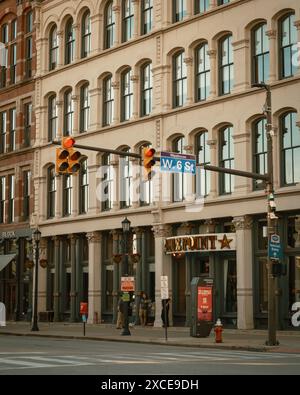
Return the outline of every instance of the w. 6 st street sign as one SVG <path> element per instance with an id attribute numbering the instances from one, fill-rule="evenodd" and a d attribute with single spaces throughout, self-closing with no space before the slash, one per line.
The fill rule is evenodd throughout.
<path id="1" fill-rule="evenodd" d="M 196 157 L 193 155 L 188 155 L 169 152 L 161 152 L 160 167 L 161 172 L 180 173 L 186 173 L 196 175 Z"/>

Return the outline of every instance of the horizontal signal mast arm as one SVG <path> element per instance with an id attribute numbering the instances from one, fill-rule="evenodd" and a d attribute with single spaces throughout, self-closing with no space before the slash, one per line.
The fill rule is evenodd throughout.
<path id="1" fill-rule="evenodd" d="M 223 173 L 230 174 L 243 177 L 250 178 L 257 180 L 269 181 L 269 179 L 268 175 L 264 175 L 256 173 L 247 172 L 233 169 L 225 168 L 218 167 L 209 165 L 205 165 L 203 166 L 199 166 L 202 167 L 206 170 L 211 171 Z"/>

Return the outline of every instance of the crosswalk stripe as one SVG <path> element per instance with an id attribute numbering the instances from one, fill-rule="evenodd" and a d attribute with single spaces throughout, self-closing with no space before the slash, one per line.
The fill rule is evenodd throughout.
<path id="1" fill-rule="evenodd" d="M 15 360 L 11 359 L 7 359 L 1 358 L 0 361 L 0 368 L 2 363 L 10 365 L 15 365 L 40 368 L 49 367 L 53 366 L 52 365 L 39 363 L 26 361 Z"/>
<path id="2" fill-rule="evenodd" d="M 69 360 L 61 358 L 45 357 L 37 357 L 32 356 L 28 357 L 21 357 L 25 359 L 30 359 L 39 361 L 54 362 L 62 363 L 62 364 L 66 363 L 74 365 L 82 365 L 82 362 L 73 360 Z M 92 365 L 92 363 L 85 362 L 84 365 Z"/>

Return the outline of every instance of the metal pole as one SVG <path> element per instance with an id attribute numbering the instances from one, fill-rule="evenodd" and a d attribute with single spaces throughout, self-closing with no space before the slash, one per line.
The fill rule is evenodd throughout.
<path id="1" fill-rule="evenodd" d="M 271 91 L 269 85 L 264 85 L 267 92 L 266 107 L 267 121 L 266 130 L 267 134 L 268 170 L 267 193 L 268 200 L 267 215 L 268 239 L 268 247 L 271 240 L 271 236 L 276 233 L 275 224 L 275 219 L 271 217 L 273 213 L 270 203 L 270 197 L 274 195 L 273 166 L 273 153 L 272 120 L 272 108 Z M 278 345 L 276 337 L 276 329 L 277 325 L 276 314 L 275 281 L 275 278 L 273 274 L 273 261 L 271 260 L 268 251 L 268 336 L 267 345 L 271 346 Z"/>
<path id="2" fill-rule="evenodd" d="M 125 231 L 123 232 L 124 236 L 124 252 L 123 271 L 123 276 L 128 276 L 128 233 L 129 232 Z M 129 307 L 129 301 L 125 301 L 127 302 L 124 302 L 124 326 L 123 330 L 121 334 L 123 336 L 130 336 L 131 334 L 129 328 L 129 319 L 128 315 Z"/>
<path id="3" fill-rule="evenodd" d="M 38 298 L 38 271 L 39 251 L 39 241 L 34 242 L 36 243 L 35 248 L 36 246 L 35 255 L 35 278 L 34 301 L 34 306 L 33 319 L 31 331 L 39 331 L 38 324 L 38 316 L 37 312 Z"/>

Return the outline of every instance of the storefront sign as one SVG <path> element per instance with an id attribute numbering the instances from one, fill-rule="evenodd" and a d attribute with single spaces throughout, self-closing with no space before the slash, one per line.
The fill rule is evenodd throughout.
<path id="1" fill-rule="evenodd" d="M 169 297 L 168 280 L 168 276 L 161 276 L 161 298 L 162 300 L 170 298 Z"/>
<path id="2" fill-rule="evenodd" d="M 213 251 L 236 251 L 236 233 L 228 233 L 224 234 L 221 234 L 210 234 L 198 235 L 180 236 L 168 238 L 165 241 L 165 250 L 167 254 L 172 254 L 190 252 Z"/>
<path id="3" fill-rule="evenodd" d="M 202 286 L 198 287 L 198 320 L 201 321 L 212 321 L 213 317 L 212 316 L 212 308 L 213 300 L 212 291 L 212 287 L 205 287 Z"/>
<path id="4" fill-rule="evenodd" d="M 2 232 L 1 237 L 3 239 L 12 239 L 16 238 L 16 235 L 14 231 L 9 231 L 5 232 Z"/>
<path id="5" fill-rule="evenodd" d="M 134 292 L 135 290 L 135 281 L 134 277 L 121 277 L 121 291 L 124 292 Z"/>

